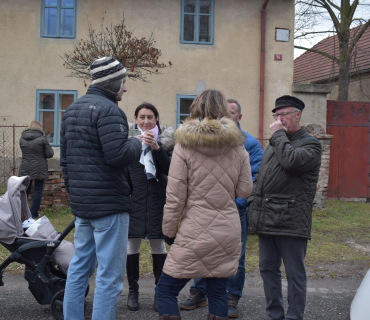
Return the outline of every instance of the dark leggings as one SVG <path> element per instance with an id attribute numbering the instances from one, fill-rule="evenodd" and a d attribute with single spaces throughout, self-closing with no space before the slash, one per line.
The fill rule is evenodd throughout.
<path id="1" fill-rule="evenodd" d="M 28 197 L 31 190 L 32 184 L 34 181 L 34 193 L 32 203 L 31 212 L 32 218 L 37 218 L 39 214 L 39 211 L 41 202 L 44 180 L 30 180 L 30 183 L 28 187 L 26 192 Z"/>

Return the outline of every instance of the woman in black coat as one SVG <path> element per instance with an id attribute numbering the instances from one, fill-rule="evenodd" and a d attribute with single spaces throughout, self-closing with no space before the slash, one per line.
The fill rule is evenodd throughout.
<path id="1" fill-rule="evenodd" d="M 44 182 L 48 177 L 48 169 L 47 158 L 53 158 L 54 152 L 44 134 L 41 123 L 36 121 L 31 121 L 27 129 L 24 130 L 20 139 L 20 146 L 22 153 L 22 159 L 19 172 L 19 176 L 23 176 L 27 175 L 31 178 L 27 193 L 27 198 L 30 192 L 34 180 L 34 194 L 32 202 L 31 213 L 33 219 L 38 218 L 41 201 Z"/>
<path id="2" fill-rule="evenodd" d="M 127 253 L 127 276 L 129 284 L 129 292 L 127 304 L 129 310 L 134 311 L 139 309 L 138 297 L 139 264 L 139 250 L 142 239 L 148 239 L 150 243 L 152 251 L 153 267 L 153 272 L 156 285 L 162 272 L 163 265 L 167 255 L 162 228 L 163 209 L 166 198 L 167 177 L 174 143 L 173 135 L 175 130 L 170 127 L 161 132 L 159 121 L 159 115 L 155 106 L 149 103 L 143 103 L 136 108 L 135 114 L 136 128 L 140 130 L 143 145 L 142 157 L 129 167 L 130 176 L 132 184 L 132 192 L 131 196 L 132 210 L 130 218 L 128 248 Z M 154 300 L 154 308 L 157 312 L 156 300 Z"/>

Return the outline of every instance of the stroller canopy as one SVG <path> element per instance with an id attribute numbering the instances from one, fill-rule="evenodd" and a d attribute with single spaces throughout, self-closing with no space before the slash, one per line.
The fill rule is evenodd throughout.
<path id="1" fill-rule="evenodd" d="M 23 231 L 22 222 L 32 217 L 28 205 L 26 191 L 31 179 L 27 176 L 19 177 L 13 176 L 8 179 L 7 191 L 0 199 L 0 241 L 6 244 L 10 244 L 13 243 L 16 237 L 23 235 Z"/>

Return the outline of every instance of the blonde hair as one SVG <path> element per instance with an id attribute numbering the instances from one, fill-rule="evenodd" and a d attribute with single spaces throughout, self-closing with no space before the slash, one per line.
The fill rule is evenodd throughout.
<path id="1" fill-rule="evenodd" d="M 42 130 L 42 124 L 40 122 L 36 121 L 32 121 L 30 122 L 28 127 L 31 129 L 35 129 Z"/>
<path id="2" fill-rule="evenodd" d="M 230 118 L 230 115 L 227 101 L 223 93 L 217 90 L 205 90 L 196 97 L 189 109 L 189 119 L 196 119 L 203 120 L 204 118 L 215 119 L 220 119 L 224 117 Z"/>

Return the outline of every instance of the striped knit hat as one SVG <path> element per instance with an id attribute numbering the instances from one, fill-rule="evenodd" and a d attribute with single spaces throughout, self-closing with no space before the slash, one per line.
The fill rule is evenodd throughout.
<path id="1" fill-rule="evenodd" d="M 111 57 L 104 57 L 100 58 L 94 60 L 88 68 L 92 76 L 92 84 L 97 84 L 101 86 L 106 87 L 110 84 L 121 80 L 128 76 L 125 68 L 120 62 L 115 59 Z"/>

